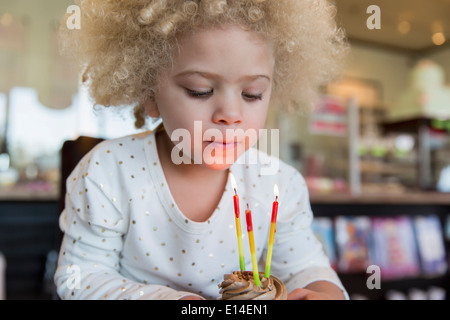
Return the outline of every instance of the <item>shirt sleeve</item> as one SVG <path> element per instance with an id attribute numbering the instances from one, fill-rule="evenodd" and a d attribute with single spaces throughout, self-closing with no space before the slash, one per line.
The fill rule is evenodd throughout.
<path id="1" fill-rule="evenodd" d="M 123 210 L 119 210 L 122 199 L 109 196 L 105 191 L 106 187 L 101 183 L 95 181 L 89 174 L 89 161 L 83 159 L 68 179 L 65 209 L 60 216 L 60 227 L 64 234 L 59 256 L 57 269 L 54 278 L 58 295 L 63 299 L 168 299 L 179 299 L 185 296 L 196 294 L 175 290 L 161 285 L 140 283 L 124 277 L 120 274 L 120 257 L 123 246 L 124 236 L 128 229 L 128 219 Z"/>
<path id="2" fill-rule="evenodd" d="M 309 284 L 316 281 L 328 281 L 333 283 L 341 289 L 348 300 L 348 295 L 336 273 L 332 268 L 321 244 L 314 235 L 312 228 L 313 215 L 309 200 L 309 195 L 305 181 L 299 172 L 295 171 L 283 185 L 287 186 L 280 192 L 279 209 L 276 226 L 275 241 L 273 249 L 271 273 L 278 276 L 286 285 L 288 293 L 297 288 L 303 288 Z"/>

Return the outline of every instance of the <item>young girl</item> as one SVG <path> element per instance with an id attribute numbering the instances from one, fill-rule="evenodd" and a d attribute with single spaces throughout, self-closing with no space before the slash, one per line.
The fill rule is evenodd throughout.
<path id="1" fill-rule="evenodd" d="M 263 267 L 267 253 L 274 184 L 279 187 L 279 208 L 271 273 L 285 282 L 291 299 L 340 299 L 348 296 L 311 229 L 312 215 L 305 180 L 295 169 L 253 148 L 254 140 L 242 135 L 226 136 L 231 131 L 257 132 L 264 127 L 269 106 L 293 109 L 312 102 L 317 88 L 335 74 L 338 60 L 346 49 L 342 34 L 333 21 L 335 7 L 323 0 L 85 0 L 80 2 L 82 17 L 80 30 L 63 30 L 64 44 L 79 59 L 84 69 L 83 80 L 89 84 L 91 94 L 97 103 L 107 106 L 135 105 L 136 127 L 143 127 L 147 117 L 162 117 L 162 125 L 158 130 L 102 142 L 85 156 L 67 180 L 66 206 L 60 218 L 60 225 L 65 234 L 55 277 L 58 293 L 62 299 L 218 299 L 218 285 L 226 274 L 240 269 L 233 203 L 234 192 L 228 178 L 231 171 L 237 183 L 236 191 L 240 198 L 240 207 L 252 209 L 256 254 Z M 242 232 L 246 270 L 253 270 L 246 232 Z M 262 174 L 263 168 L 275 163 L 279 166 L 274 174 Z"/>

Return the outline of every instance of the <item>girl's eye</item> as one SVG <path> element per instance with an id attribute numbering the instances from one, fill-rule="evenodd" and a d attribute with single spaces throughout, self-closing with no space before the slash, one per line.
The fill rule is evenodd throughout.
<path id="1" fill-rule="evenodd" d="M 244 98 L 245 99 L 250 101 L 261 100 L 262 100 L 262 94 L 250 94 L 243 92 L 242 95 Z"/>
<path id="2" fill-rule="evenodd" d="M 213 91 L 212 89 L 207 91 L 199 91 L 188 89 L 186 87 L 186 92 L 192 97 L 202 98 L 203 97 L 210 97 L 208 96 L 212 95 Z"/>

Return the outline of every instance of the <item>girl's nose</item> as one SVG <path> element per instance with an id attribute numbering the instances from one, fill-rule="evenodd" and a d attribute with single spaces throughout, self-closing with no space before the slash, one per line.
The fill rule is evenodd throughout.
<path id="1" fill-rule="evenodd" d="M 214 112 L 212 116 L 212 121 L 217 124 L 223 124 L 227 125 L 238 124 L 242 122 L 242 117 L 240 101 L 238 99 L 231 97 L 219 97 L 216 101 L 216 106 Z"/>

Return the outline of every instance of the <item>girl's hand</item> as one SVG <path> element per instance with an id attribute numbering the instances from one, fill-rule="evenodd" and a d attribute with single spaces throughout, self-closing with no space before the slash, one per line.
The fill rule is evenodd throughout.
<path id="1" fill-rule="evenodd" d="M 308 285 L 302 289 L 299 288 L 294 290 L 288 294 L 288 300 L 341 300 L 346 299 L 341 289 L 337 286 L 329 282 L 325 281 L 317 281 Z"/>
<path id="2" fill-rule="evenodd" d="M 288 295 L 287 299 L 290 300 L 333 300 L 333 298 L 328 295 L 328 294 L 320 292 L 313 291 L 308 289 L 296 289 L 291 292 Z"/>

